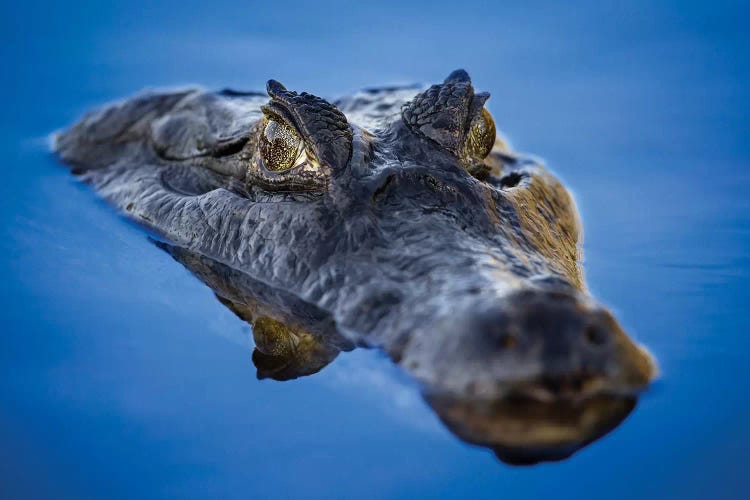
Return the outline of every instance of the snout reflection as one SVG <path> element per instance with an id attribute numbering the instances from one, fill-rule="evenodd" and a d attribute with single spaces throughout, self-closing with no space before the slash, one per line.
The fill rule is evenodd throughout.
<path id="1" fill-rule="evenodd" d="M 580 449 L 611 431 L 621 423 L 635 407 L 636 401 L 633 397 L 599 396 L 580 401 L 567 400 L 545 401 L 511 396 L 492 401 L 487 401 L 427 395 L 426 400 L 449 430 L 464 441 L 492 449 L 497 457 L 503 462 L 514 465 L 529 465 L 545 461 L 559 461 L 567 458 Z"/>

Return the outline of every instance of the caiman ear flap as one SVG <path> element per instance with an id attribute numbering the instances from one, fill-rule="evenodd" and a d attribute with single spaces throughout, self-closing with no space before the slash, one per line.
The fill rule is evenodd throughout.
<path id="1" fill-rule="evenodd" d="M 285 86 L 275 80 L 268 80 L 267 85 L 267 91 L 271 99 L 270 103 L 263 107 L 264 112 L 269 112 L 285 119 L 300 132 L 305 140 L 312 148 L 316 158 L 321 162 L 336 170 L 342 169 L 347 165 L 352 153 L 352 140 L 353 134 L 345 115 L 332 104 L 324 99 L 305 92 L 299 93 L 287 90 Z"/>
<path id="2" fill-rule="evenodd" d="M 434 85 L 416 96 L 402 108 L 402 117 L 405 123 L 414 131 L 436 142 L 456 155 L 461 156 L 462 151 L 469 125 L 475 116 L 482 111 L 484 103 L 489 97 L 489 93 L 482 93 L 475 95 L 471 80 L 467 72 L 461 68 L 450 74 L 442 84 Z"/>

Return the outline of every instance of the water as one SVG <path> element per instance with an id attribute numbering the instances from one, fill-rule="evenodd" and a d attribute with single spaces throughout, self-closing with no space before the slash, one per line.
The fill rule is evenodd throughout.
<path id="1" fill-rule="evenodd" d="M 0 494 L 4 497 L 124 497 L 249 498 L 319 496 L 348 498 L 527 497 L 562 495 L 578 498 L 742 497 L 750 487 L 745 465 L 750 457 L 748 380 L 750 244 L 749 48 L 742 2 L 655 2 L 497 5 L 492 2 L 369 3 L 321 2 L 314 8 L 287 2 L 264 6 L 218 0 L 205 5 L 194 2 L 131 2 L 126 6 L 84 2 L 3 4 L 0 19 L 3 104 L 1 113 L 0 272 L 2 342 L 0 346 Z M 587 279 L 594 294 L 613 307 L 625 326 L 659 358 L 663 376 L 620 428 L 565 462 L 520 469 L 501 464 L 488 451 L 461 443 L 445 430 L 399 372 L 379 354 L 361 350 L 342 355 L 318 375 L 287 383 L 257 381 L 250 358 L 249 329 L 213 298 L 209 290 L 77 182 L 47 154 L 47 133 L 70 123 L 88 108 L 151 86 L 191 84 L 259 89 L 270 76 L 294 88 L 333 97 L 368 85 L 439 81 L 457 66 L 469 69 L 477 88 L 493 93 L 488 106 L 515 148 L 542 156 L 575 192 L 584 220 Z"/>

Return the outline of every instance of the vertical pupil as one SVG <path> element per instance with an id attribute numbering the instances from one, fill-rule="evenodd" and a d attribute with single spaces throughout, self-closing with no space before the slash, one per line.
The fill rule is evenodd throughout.
<path id="1" fill-rule="evenodd" d="M 274 120 L 269 120 L 261 137 L 260 151 L 267 168 L 274 171 L 278 171 L 287 169 L 293 166 L 296 159 L 297 159 L 300 140 L 296 132 L 286 125 Z"/>

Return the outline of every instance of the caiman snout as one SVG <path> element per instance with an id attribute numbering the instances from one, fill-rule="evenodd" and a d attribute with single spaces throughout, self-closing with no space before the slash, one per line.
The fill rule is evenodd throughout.
<path id="1" fill-rule="evenodd" d="M 453 330 L 442 335 L 419 334 L 405 352 L 404 361 L 431 390 L 480 398 L 519 396 L 544 401 L 581 399 L 603 394 L 633 395 L 648 384 L 655 374 L 655 365 L 650 355 L 627 336 L 609 311 L 595 302 L 588 296 L 574 290 L 543 290 L 530 288 L 515 292 L 494 304 L 483 305 L 474 310 L 440 322 L 436 329 L 448 328 Z M 434 344 L 427 347 L 431 336 Z"/>

